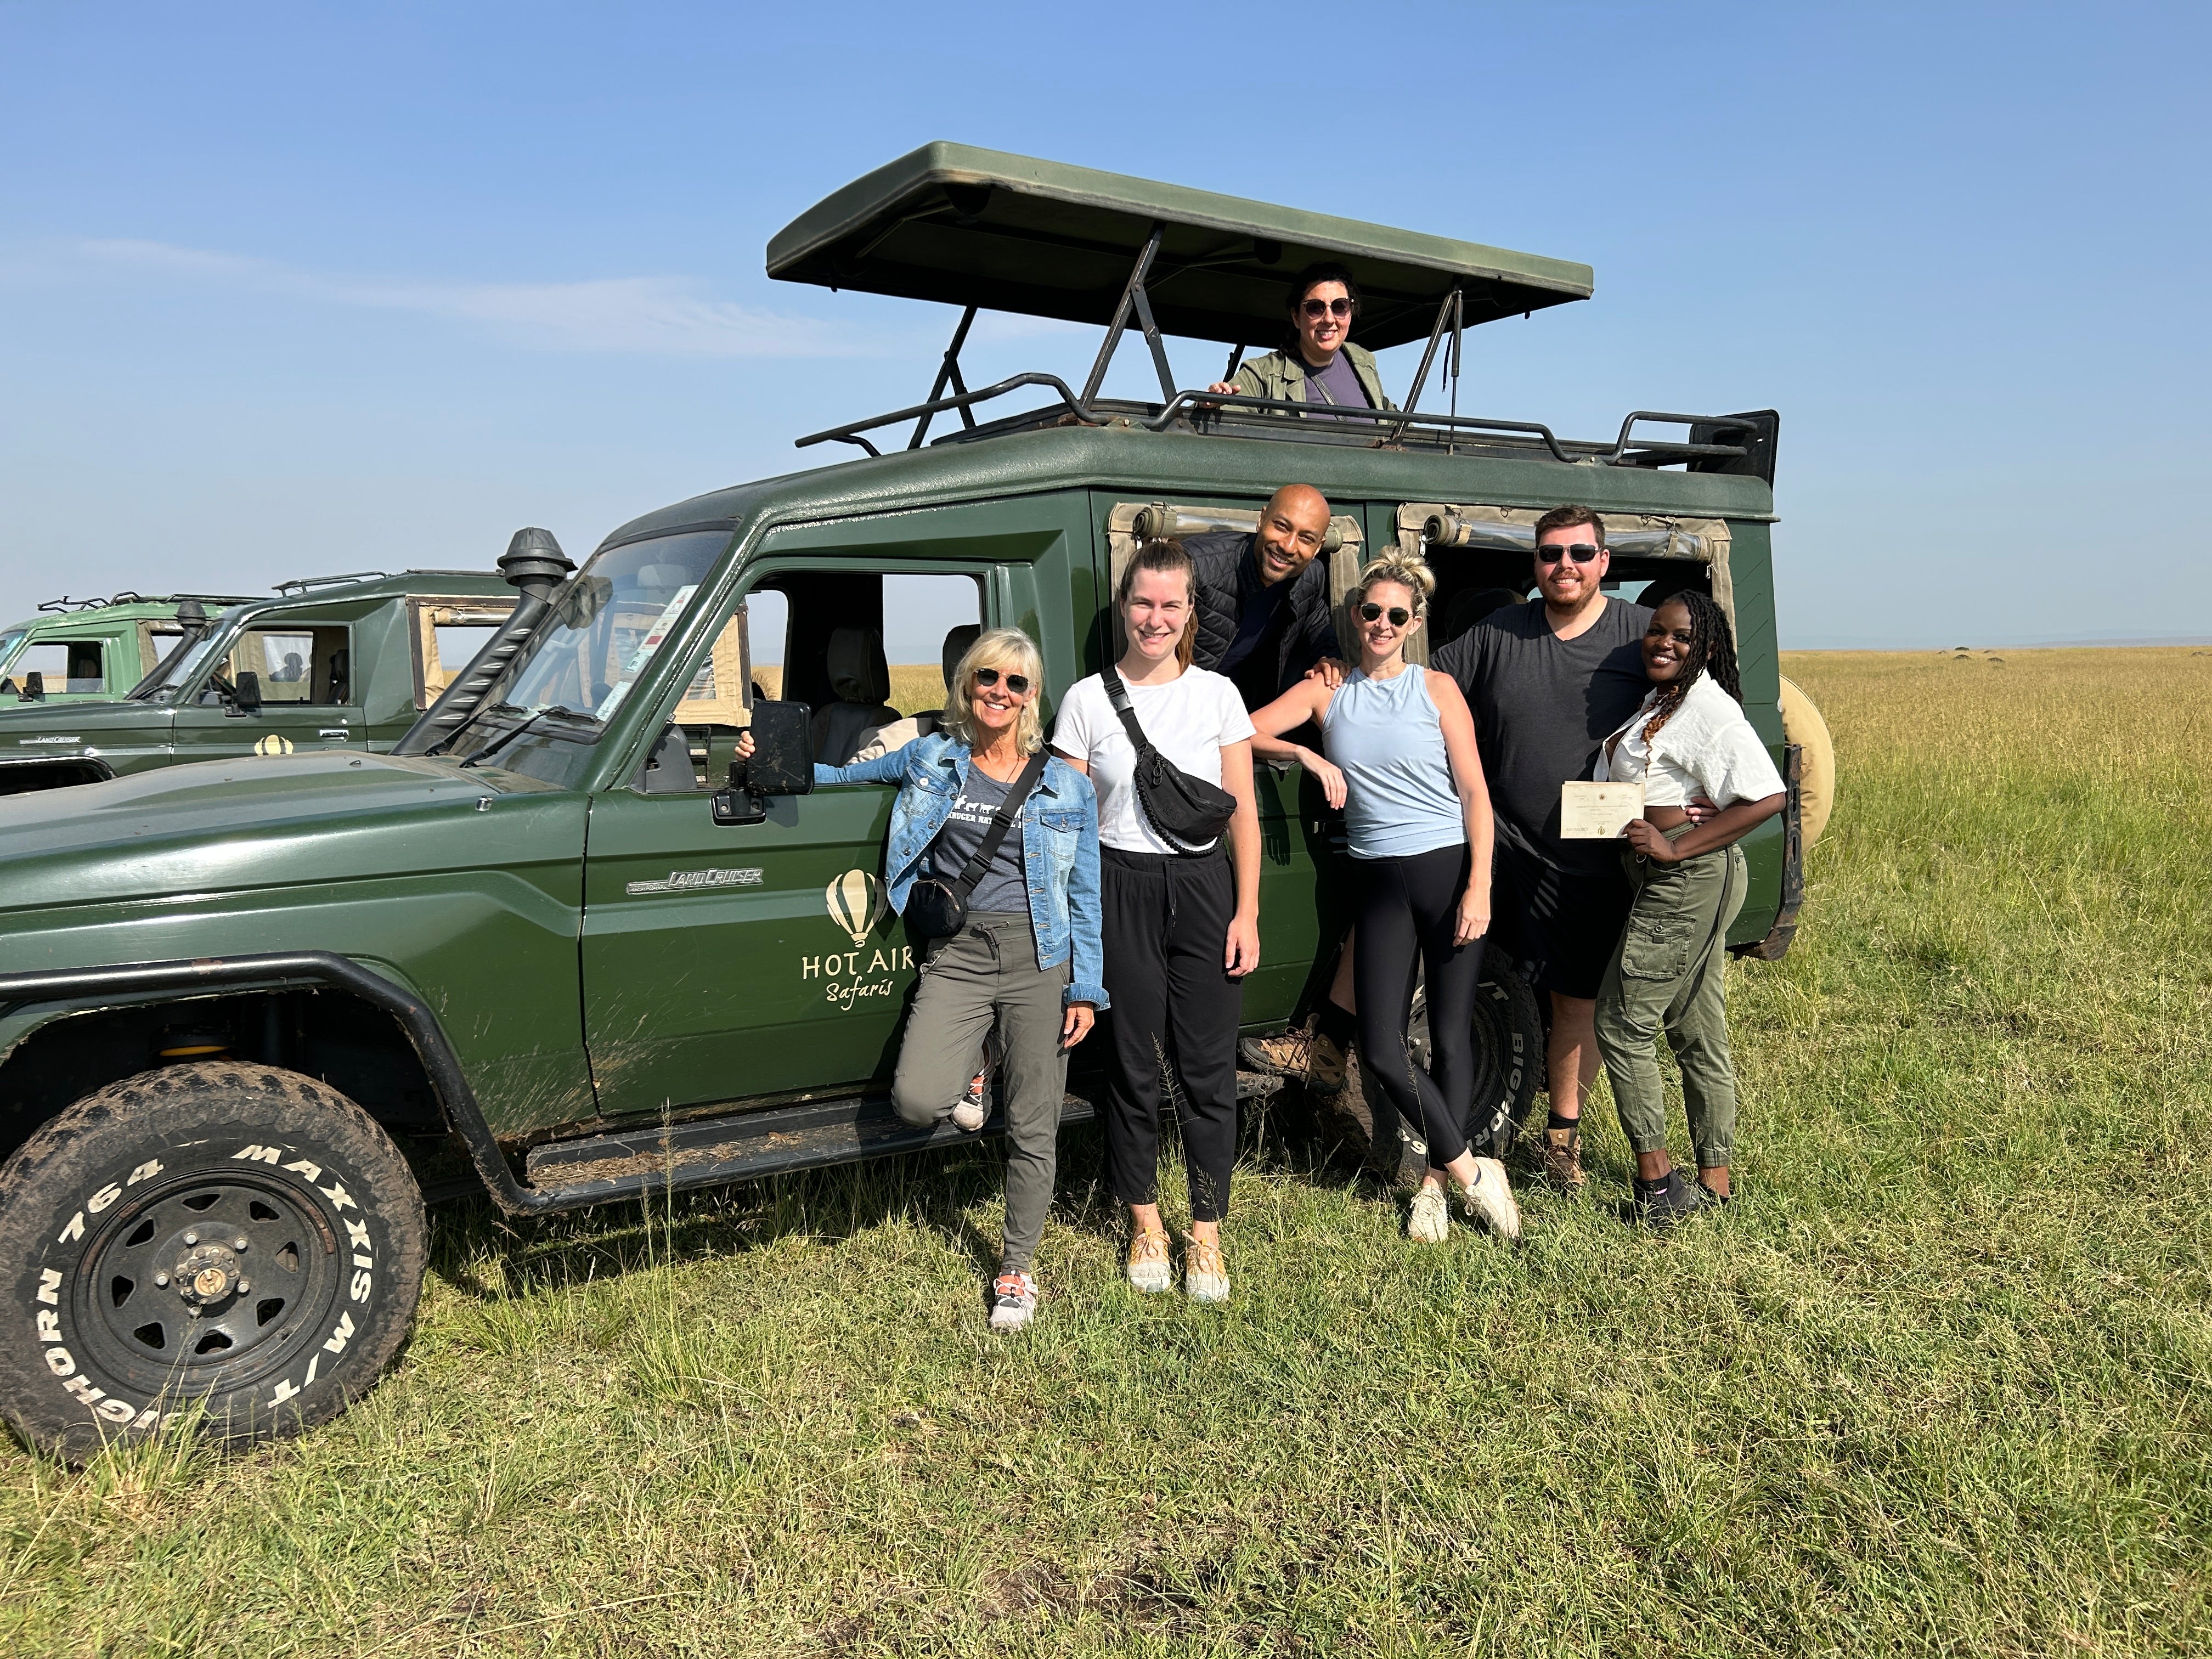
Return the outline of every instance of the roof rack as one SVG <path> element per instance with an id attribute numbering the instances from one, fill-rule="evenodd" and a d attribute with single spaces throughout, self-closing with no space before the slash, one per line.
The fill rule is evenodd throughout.
<path id="1" fill-rule="evenodd" d="M 374 570 L 289 580 L 274 584 L 274 591 L 280 594 L 297 594 L 311 588 L 335 586 L 365 580 L 393 579 L 397 575 L 483 577 L 495 574 L 489 571 L 447 568 L 410 568 L 400 573 Z"/>
<path id="2" fill-rule="evenodd" d="M 182 592 L 145 595 L 127 589 L 107 597 L 77 599 L 67 596 L 37 605 L 40 612 L 68 614 L 129 604 L 167 604 L 190 599 L 227 605 L 249 602 L 251 596 Z"/>
<path id="3" fill-rule="evenodd" d="M 798 438 L 798 447 L 839 441 L 881 455 L 867 433 L 913 422 L 905 448 L 921 448 L 938 415 L 957 413 L 963 429 L 938 442 L 973 441 L 1056 424 L 1108 425 L 1460 453 L 1540 454 L 1555 462 L 1754 473 L 1771 482 L 1777 417 L 1773 411 L 1708 416 L 1634 411 L 1612 444 L 1559 440 L 1543 424 L 1457 414 L 1464 329 L 1501 317 L 1589 296 L 1589 267 L 969 147 L 929 144 L 840 190 L 787 226 L 769 244 L 771 277 L 963 304 L 963 313 L 923 402 Z M 1231 343 L 1224 380 L 1232 379 L 1247 346 L 1281 337 L 1286 289 L 1298 269 L 1323 256 L 1347 264 L 1362 289 L 1355 342 L 1374 350 L 1427 337 L 1403 410 L 1311 420 L 1308 404 L 1177 387 L 1163 338 L 1169 332 Z M 984 307 L 1105 325 L 1106 333 L 1080 393 L 1051 374 L 1024 373 L 971 392 L 958 362 L 978 309 Z M 1158 405 L 1102 399 L 1100 392 L 1121 337 L 1133 327 L 1143 333 L 1162 392 Z M 1055 392 L 1052 404 L 981 425 L 974 407 L 1031 386 Z M 1441 351 L 1450 407 L 1443 416 L 1417 412 Z M 1639 423 L 1687 424 L 1684 441 L 1632 440 Z"/>

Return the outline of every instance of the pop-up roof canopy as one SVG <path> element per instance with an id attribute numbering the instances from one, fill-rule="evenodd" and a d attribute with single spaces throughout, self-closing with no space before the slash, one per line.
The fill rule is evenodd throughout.
<path id="1" fill-rule="evenodd" d="M 941 141 L 927 145 L 837 191 L 786 227 L 768 246 L 770 277 L 1109 326 L 1126 311 L 1126 291 L 1157 230 L 1159 240 L 1141 280 L 1161 332 L 1234 344 L 1273 347 L 1285 335 L 1288 284 L 1305 264 L 1327 258 L 1348 266 L 1363 290 L 1363 313 L 1352 337 L 1375 350 L 1429 336 L 1440 304 L 1455 287 L 1462 293 L 1464 322 L 1478 323 L 1590 296 L 1594 280 L 1588 266 Z"/>

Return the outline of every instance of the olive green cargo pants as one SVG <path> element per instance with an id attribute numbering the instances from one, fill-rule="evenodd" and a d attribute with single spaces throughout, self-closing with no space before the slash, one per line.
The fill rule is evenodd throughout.
<path id="1" fill-rule="evenodd" d="M 986 1036 L 996 1023 L 1003 1048 L 998 1079 L 999 1097 L 1005 1107 L 1006 1170 L 1002 1272 L 1028 1272 L 1050 1208 L 1055 1183 L 1058 1133 L 1069 1059 L 1060 1042 L 1070 963 L 1039 969 L 1030 917 L 1020 912 L 970 912 L 963 931 L 936 944 L 924 965 L 896 1062 L 892 1103 L 900 1119 L 919 1127 L 945 1121 L 977 1066 Z"/>
<path id="2" fill-rule="evenodd" d="M 1623 938 L 1601 986 L 1595 1015 L 1595 1036 L 1626 1137 L 1638 1154 L 1666 1149 L 1666 1100 L 1656 1044 L 1662 1030 L 1682 1073 L 1687 1118 L 1698 1168 L 1729 1165 L 1738 1106 L 1724 1004 L 1727 933 L 1745 902 L 1748 873 L 1741 851 L 1733 846 L 1666 866 L 1629 853 L 1622 859 L 1634 896 Z"/>

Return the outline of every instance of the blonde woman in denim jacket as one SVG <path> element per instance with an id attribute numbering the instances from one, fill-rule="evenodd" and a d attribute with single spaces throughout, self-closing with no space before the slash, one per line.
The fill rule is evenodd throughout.
<path id="1" fill-rule="evenodd" d="M 953 1118 L 965 1129 L 981 1127 L 981 1113 L 957 1113 L 987 1036 L 996 1028 L 1008 1142 L 1005 1231 L 1000 1270 L 992 1286 L 992 1328 L 1018 1329 L 1032 1319 L 1039 1294 L 1031 1262 L 1054 1188 L 1059 1120 L 1069 1054 L 1109 1002 L 1103 983 L 1097 808 L 1089 778 L 1052 757 L 969 901 L 965 927 L 951 938 L 931 941 L 900 1049 L 892 1095 L 900 1118 L 920 1127 Z M 916 879 L 927 875 L 950 883 L 961 873 L 1012 785 L 1042 745 L 1042 663 L 1034 642 L 1015 629 L 984 632 L 957 665 L 941 731 L 870 762 L 814 768 L 817 786 L 898 783 L 884 867 L 890 904 L 902 915 Z"/>

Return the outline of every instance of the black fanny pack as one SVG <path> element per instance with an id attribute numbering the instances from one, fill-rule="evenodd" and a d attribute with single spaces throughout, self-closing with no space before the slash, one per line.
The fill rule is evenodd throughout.
<path id="1" fill-rule="evenodd" d="M 1182 854 L 1204 852 L 1224 833 L 1237 810 L 1236 798 L 1221 787 L 1187 774 L 1155 750 L 1136 719 L 1126 688 L 1115 670 L 1109 666 L 1101 676 L 1109 698 L 1139 756 L 1133 778 L 1143 815 L 1159 838 Z"/>
<path id="2" fill-rule="evenodd" d="M 903 915 L 926 939 L 934 940 L 957 935 L 966 926 L 968 900 L 982 878 L 1017 818 L 1025 799 L 1040 778 L 1048 758 L 1048 751 L 1040 747 L 1013 781 L 977 848 L 957 878 L 949 883 L 935 877 L 920 877 L 910 888 Z"/>

